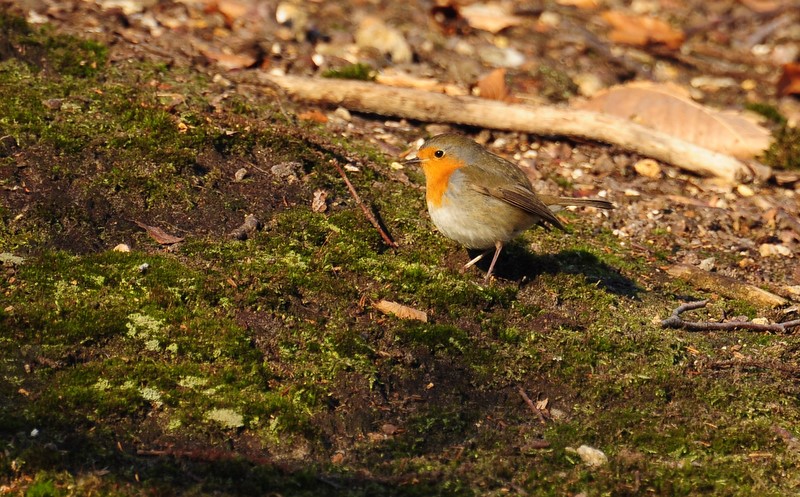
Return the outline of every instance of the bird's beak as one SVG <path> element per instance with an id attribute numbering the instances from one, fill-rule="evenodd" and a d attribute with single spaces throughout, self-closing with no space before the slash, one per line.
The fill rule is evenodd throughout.
<path id="1" fill-rule="evenodd" d="M 415 156 L 410 158 L 406 158 L 402 163 L 404 166 L 419 165 L 422 161 L 423 160 L 418 157 Z"/>

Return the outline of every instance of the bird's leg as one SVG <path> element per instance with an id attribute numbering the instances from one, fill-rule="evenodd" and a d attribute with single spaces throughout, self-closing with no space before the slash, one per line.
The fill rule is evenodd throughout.
<path id="1" fill-rule="evenodd" d="M 465 264 L 462 269 L 462 272 L 476 264 L 478 262 L 492 250 L 491 248 L 490 248 Z"/>
<path id="2" fill-rule="evenodd" d="M 495 253 L 486 275 L 485 278 L 485 282 L 489 281 L 498 258 L 503 247 L 503 242 L 498 240 L 495 244 Z"/>

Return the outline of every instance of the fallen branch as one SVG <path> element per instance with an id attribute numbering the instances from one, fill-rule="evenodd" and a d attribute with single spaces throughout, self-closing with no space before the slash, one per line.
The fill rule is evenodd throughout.
<path id="1" fill-rule="evenodd" d="M 787 300 L 779 296 L 755 286 L 717 273 L 708 272 L 694 266 L 680 264 L 669 267 L 666 271 L 669 275 L 683 280 L 698 288 L 708 291 L 712 291 L 729 298 L 744 300 L 758 306 L 777 307 L 788 304 Z"/>
<path id="2" fill-rule="evenodd" d="M 703 176 L 715 176 L 731 184 L 752 179 L 752 171 L 742 162 L 732 157 L 709 150 L 619 117 L 583 110 L 507 103 L 467 96 L 452 96 L 413 89 L 389 87 L 367 82 L 272 75 L 260 72 L 259 77 L 262 84 L 279 87 L 289 95 L 302 100 L 341 106 L 353 110 L 394 116 L 430 122 L 448 122 L 497 129 L 518 131 L 542 135 L 556 135 L 571 136 L 613 144 L 651 157 Z"/>
<path id="3" fill-rule="evenodd" d="M 766 324 L 762 324 L 745 321 L 733 321 L 721 323 L 717 322 L 700 322 L 686 321 L 681 318 L 682 313 L 690 310 L 694 310 L 705 307 L 709 300 L 703 300 L 682 304 L 674 310 L 669 318 L 661 321 L 661 327 L 670 328 L 684 329 L 688 331 L 720 331 L 743 330 L 780 333 L 787 333 L 791 328 L 800 326 L 800 320 L 787 321 L 782 323 Z"/>
<path id="4" fill-rule="evenodd" d="M 344 170 L 340 165 L 337 160 L 331 159 L 330 161 L 341 175 L 353 198 L 360 207 L 367 218 L 377 230 L 386 244 L 393 248 L 397 248 L 398 245 L 383 228 L 374 215 L 362 201 L 346 174 Z"/>

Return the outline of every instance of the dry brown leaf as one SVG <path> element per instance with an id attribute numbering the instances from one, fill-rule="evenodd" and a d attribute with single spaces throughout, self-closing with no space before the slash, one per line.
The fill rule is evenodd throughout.
<path id="1" fill-rule="evenodd" d="M 779 96 L 796 95 L 800 95 L 800 63 L 789 63 L 783 65 L 783 68 L 780 80 L 777 84 L 777 92 Z"/>
<path id="2" fill-rule="evenodd" d="M 298 114 L 298 118 L 303 119 L 301 120 L 311 121 L 319 123 L 328 123 L 328 117 L 320 111 L 315 109 Z"/>
<path id="3" fill-rule="evenodd" d="M 599 93 L 588 101 L 578 105 L 576 107 L 619 116 L 712 150 L 739 158 L 750 158 L 762 152 L 770 145 L 770 132 L 741 112 L 712 109 L 692 101 L 687 91 L 676 85 L 645 82 L 635 82 L 626 85 L 613 87 Z"/>
<path id="4" fill-rule="evenodd" d="M 418 320 L 423 322 L 427 322 L 427 314 L 424 312 L 392 301 L 382 300 L 374 304 L 374 308 L 385 314 L 390 314 L 402 319 L 409 319 Z"/>
<path id="5" fill-rule="evenodd" d="M 499 68 L 494 70 L 482 78 L 477 82 L 477 86 L 480 92 L 480 97 L 492 100 L 504 100 L 509 96 L 505 81 L 506 70 L 502 68 Z"/>
<path id="6" fill-rule="evenodd" d="M 523 22 L 523 18 L 510 14 L 505 5 L 498 3 L 478 3 L 460 7 L 459 12 L 471 27 L 493 33 L 497 33 L 509 27 L 516 26 Z"/>
<path id="7" fill-rule="evenodd" d="M 134 221 L 137 225 L 146 231 L 148 235 L 158 243 L 164 245 L 171 245 L 183 241 L 185 237 L 178 237 L 167 233 L 160 228 L 147 225 L 138 221 Z"/>
<path id="8" fill-rule="evenodd" d="M 639 46 L 644 46 L 651 43 L 662 44 L 673 50 L 679 49 L 685 38 L 684 32 L 674 28 L 665 22 L 651 17 L 629 15 L 618 11 L 607 11 L 602 14 L 602 18 L 613 27 L 609 37 L 613 42 Z"/>
<path id="9" fill-rule="evenodd" d="M 245 54 L 230 54 L 211 48 L 207 48 L 205 49 L 201 49 L 201 53 L 207 58 L 226 70 L 231 70 L 247 68 L 252 66 L 258 61 L 255 57 Z"/>
<path id="10" fill-rule="evenodd" d="M 321 213 L 327 211 L 327 191 L 320 189 L 314 191 L 313 196 L 311 208 L 313 212 Z"/>
<path id="11" fill-rule="evenodd" d="M 207 12 L 220 12 L 224 17 L 227 25 L 231 26 L 235 20 L 246 15 L 250 8 L 248 4 L 237 0 L 220 0 L 206 5 L 205 10 Z"/>

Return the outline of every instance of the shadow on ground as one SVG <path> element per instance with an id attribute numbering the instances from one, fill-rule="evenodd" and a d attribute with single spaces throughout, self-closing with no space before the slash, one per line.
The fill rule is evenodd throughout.
<path id="1" fill-rule="evenodd" d="M 636 282 L 625 276 L 616 268 L 602 261 L 596 255 L 584 250 L 566 250 L 553 254 L 535 254 L 518 243 L 511 243 L 504 248 L 495 268 L 495 275 L 500 278 L 518 283 L 524 287 L 541 275 L 562 273 L 584 275 L 587 283 L 595 285 L 610 293 L 621 296 L 638 299 L 642 289 Z M 491 254 L 487 254 L 477 265 L 483 272 L 487 271 L 491 260 Z M 477 256 L 482 252 L 469 250 L 469 258 Z"/>

